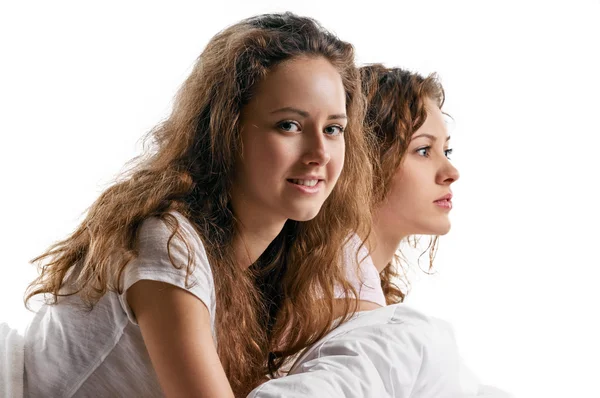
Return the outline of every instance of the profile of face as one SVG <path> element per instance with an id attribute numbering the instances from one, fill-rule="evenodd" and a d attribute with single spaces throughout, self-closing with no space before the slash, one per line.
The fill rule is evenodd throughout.
<path id="1" fill-rule="evenodd" d="M 449 213 L 452 208 L 452 197 L 451 186 L 459 177 L 459 173 L 450 161 L 449 136 L 442 112 L 433 100 L 427 98 L 426 103 L 427 118 L 424 123 L 412 136 L 401 165 L 392 179 L 391 185 L 384 201 L 381 205 L 379 217 L 384 217 L 396 227 L 405 236 L 418 234 L 423 235 L 445 235 L 450 229 Z"/>
<path id="2" fill-rule="evenodd" d="M 232 193 L 232 204 L 237 214 L 242 208 L 247 215 L 264 220 L 269 218 L 305 221 L 315 217 L 336 184 L 344 163 L 345 147 L 343 131 L 347 123 L 346 112 L 345 91 L 340 74 L 331 63 L 322 57 L 298 57 L 279 64 L 272 69 L 264 80 L 258 84 L 251 100 L 242 109 L 240 124 L 243 150 L 237 160 Z"/>

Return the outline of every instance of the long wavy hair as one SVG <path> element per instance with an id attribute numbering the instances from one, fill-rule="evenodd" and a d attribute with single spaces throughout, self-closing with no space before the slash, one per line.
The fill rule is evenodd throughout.
<path id="1" fill-rule="evenodd" d="M 366 96 L 367 108 L 364 127 L 371 141 L 373 170 L 373 208 L 380 204 L 389 192 L 394 175 L 401 166 L 413 133 L 421 127 L 427 118 L 425 103 L 427 99 L 433 100 L 441 110 L 445 97 L 444 89 L 435 73 L 425 77 L 419 74 L 398 68 L 388 68 L 380 64 L 372 64 L 360 68 L 363 94 Z M 406 295 L 396 283 L 406 278 L 406 272 L 399 269 L 403 258 L 396 256 L 381 272 L 381 284 L 388 304 L 402 302 Z M 432 268 L 439 237 L 433 236 L 425 252 L 429 251 L 429 271 Z M 409 242 L 416 246 L 418 240 L 409 237 Z M 408 286 L 408 280 L 403 281 Z"/>
<path id="2" fill-rule="evenodd" d="M 356 294 L 346 279 L 341 259 L 343 242 L 354 232 L 368 229 L 372 171 L 362 129 L 364 98 L 361 93 L 359 70 L 354 65 L 354 48 L 327 31 L 312 19 L 285 13 L 262 15 L 246 19 L 227 28 L 212 38 L 176 95 L 170 116 L 149 133 L 153 146 L 146 155 L 134 160 L 133 166 L 95 201 L 74 233 L 31 261 L 39 265 L 40 276 L 31 283 L 25 295 L 26 305 L 34 295 L 43 294 L 48 305 L 56 304 L 61 296 L 76 294 L 91 307 L 107 292 L 122 292 L 122 274 L 125 266 L 137 255 L 136 237 L 142 221 L 154 216 L 162 218 L 170 227 L 173 235 L 182 238 L 177 221 L 169 212 L 176 210 L 189 219 L 205 246 L 214 277 L 216 293 L 216 332 L 220 359 L 236 396 L 244 396 L 271 372 L 275 372 L 286 359 L 321 338 L 332 326 L 333 288 L 337 285 L 347 293 L 346 317 L 356 308 L 351 297 Z M 268 76 L 274 66 L 299 56 L 324 57 L 339 71 L 345 88 L 348 123 L 344 133 L 346 145 L 344 167 L 336 185 L 317 216 L 306 223 L 288 220 L 281 232 L 255 264 L 244 271 L 235 261 L 232 244 L 239 227 L 229 201 L 236 155 L 241 149 L 239 126 L 241 109 L 251 100 L 256 85 Z M 77 274 L 73 289 L 65 293 L 65 277 Z M 187 265 L 187 276 L 193 272 L 194 264 L 191 258 Z"/>

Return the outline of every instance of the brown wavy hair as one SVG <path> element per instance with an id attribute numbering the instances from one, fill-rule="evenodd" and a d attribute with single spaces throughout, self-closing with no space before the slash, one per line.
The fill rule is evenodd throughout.
<path id="1" fill-rule="evenodd" d="M 143 221 L 152 216 L 160 217 L 170 226 L 173 236 L 183 238 L 176 220 L 169 212 L 175 209 L 189 219 L 204 243 L 214 277 L 216 293 L 216 330 L 219 356 L 235 395 L 244 396 L 280 366 L 290 356 L 321 338 L 332 326 L 333 289 L 336 284 L 347 293 L 346 306 L 347 316 L 356 306 L 350 298 L 354 292 L 343 271 L 341 245 L 353 231 L 367 231 L 369 222 L 370 185 L 372 176 L 368 151 L 362 131 L 364 100 L 360 88 L 360 74 L 354 63 L 354 48 L 327 31 L 312 19 L 286 13 L 262 15 L 246 19 L 227 28 L 212 38 L 178 92 L 170 116 L 148 133 L 154 145 L 147 155 L 134 160 L 130 169 L 95 201 L 74 233 L 32 261 L 39 264 L 40 276 L 30 284 L 25 296 L 26 305 L 36 294 L 43 294 L 48 305 L 56 304 L 61 296 L 77 294 L 91 307 L 108 291 L 122 292 L 122 273 L 126 264 L 137 256 L 136 236 Z M 275 65 L 301 56 L 326 58 L 339 72 L 345 88 L 348 123 L 344 133 L 346 142 L 345 163 L 337 184 L 315 218 L 305 222 L 287 221 L 282 231 L 253 266 L 243 271 L 235 261 L 232 244 L 238 230 L 236 218 L 229 201 L 236 155 L 241 149 L 239 126 L 241 109 L 252 97 L 256 85 L 266 77 Z M 65 277 L 77 274 L 73 290 L 65 292 Z M 193 272 L 194 265 L 191 259 L 187 265 L 187 276 Z"/>
<path id="2" fill-rule="evenodd" d="M 444 90 L 436 74 L 425 76 L 399 68 L 388 68 L 379 63 L 360 67 L 363 94 L 366 96 L 367 108 L 364 127 L 371 141 L 373 170 L 373 209 L 382 202 L 389 190 L 393 176 L 401 166 L 413 133 L 421 127 L 427 118 L 425 102 L 428 98 L 435 101 L 439 108 L 443 106 L 445 98 Z M 387 304 L 402 302 L 406 295 L 398 286 L 395 281 L 401 281 L 407 274 L 398 269 L 402 261 L 401 256 L 396 256 L 381 272 L 381 283 Z M 423 253 L 429 252 L 429 270 L 431 270 L 437 248 L 438 236 L 431 238 L 428 248 Z M 418 239 L 408 240 L 416 247 Z M 408 287 L 408 280 L 403 281 Z"/>

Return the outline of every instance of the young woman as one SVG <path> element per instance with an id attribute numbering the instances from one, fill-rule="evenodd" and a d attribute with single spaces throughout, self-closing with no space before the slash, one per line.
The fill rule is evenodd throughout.
<path id="1" fill-rule="evenodd" d="M 430 259 L 432 260 L 438 236 L 447 234 L 450 229 L 449 214 L 452 208 L 452 193 L 451 186 L 460 176 L 450 160 L 451 153 L 450 140 L 442 108 L 444 101 L 444 89 L 434 75 L 426 77 L 398 68 L 387 68 L 379 64 L 361 67 L 362 87 L 368 104 L 365 126 L 372 140 L 374 175 L 373 230 L 369 240 L 370 256 L 382 279 L 382 287 L 388 303 L 402 302 L 405 295 L 394 282 L 399 279 L 398 262 L 395 255 L 402 241 L 413 235 L 429 235 L 433 237 L 430 247 Z"/>
<path id="2" fill-rule="evenodd" d="M 192 72 L 179 91 L 170 117 L 152 131 L 156 146 L 132 171 L 100 196 L 75 232 L 35 260 L 42 263 L 40 276 L 31 284 L 26 299 L 42 293 L 48 300 L 30 325 L 25 336 L 25 395 L 30 396 L 184 396 L 213 397 L 243 396 L 265 378 L 268 361 L 273 372 L 285 359 L 324 336 L 332 324 L 334 297 L 344 296 L 345 315 L 351 309 L 356 288 L 348 280 L 341 260 L 343 242 L 355 231 L 363 231 L 369 222 L 368 204 L 370 199 L 370 165 L 361 127 L 364 111 L 352 46 L 336 38 L 311 19 L 288 14 L 259 16 L 242 21 L 215 35 L 200 56 Z"/>
<path id="3" fill-rule="evenodd" d="M 434 75 L 426 77 L 398 68 L 387 68 L 379 64 L 361 67 L 362 90 L 367 102 L 367 111 L 364 125 L 371 145 L 374 176 L 372 213 L 373 217 L 373 228 L 365 245 L 361 245 L 361 239 L 354 237 L 354 247 L 359 249 L 358 262 L 347 252 L 346 259 L 349 269 L 357 269 L 365 288 L 381 284 L 381 289 L 367 289 L 359 304 L 360 311 L 380 308 L 382 299 L 388 304 L 403 302 L 406 293 L 398 287 L 400 262 L 396 254 L 401 242 L 415 235 L 431 235 L 432 239 L 429 249 L 431 267 L 439 235 L 445 235 L 450 229 L 449 213 L 452 207 L 451 184 L 459 178 L 459 173 L 450 161 L 449 137 L 441 108 L 444 101 L 444 90 Z"/>
<path id="4" fill-rule="evenodd" d="M 432 235 L 429 251 L 431 267 L 439 235 L 447 234 L 450 228 L 449 214 L 452 207 L 451 184 L 459 178 L 459 173 L 450 161 L 449 137 L 441 108 L 444 101 L 444 89 L 434 75 L 426 77 L 398 68 L 387 68 L 380 64 L 361 67 L 362 90 L 367 102 L 367 109 L 364 128 L 369 135 L 374 175 L 372 212 L 373 216 L 373 228 L 365 244 L 361 246 L 361 238 L 354 237 L 354 248 L 359 250 L 358 261 L 348 252 L 345 259 L 349 269 L 358 269 L 359 279 L 363 281 L 363 288 L 381 285 L 381 289 L 368 288 L 360 299 L 359 310 L 369 310 L 381 307 L 381 300 L 388 304 L 403 302 L 406 293 L 397 285 L 401 278 L 399 270 L 400 260 L 396 254 L 401 242 L 415 235 Z"/>
<path id="5" fill-rule="evenodd" d="M 444 90 L 435 76 L 426 77 L 397 68 L 388 69 L 380 64 L 361 67 L 362 88 L 367 100 L 366 130 L 370 135 L 374 173 L 373 229 L 366 246 L 370 249 L 361 248 L 363 275 L 370 269 L 381 271 L 381 287 L 389 306 L 381 308 L 369 301 L 361 301 L 360 310 L 373 310 L 360 313 L 306 350 L 290 369 L 288 376 L 267 382 L 253 391 L 248 398 L 303 397 L 321 396 L 370 397 L 505 397 L 509 395 L 493 387 L 483 386 L 464 364 L 457 349 L 451 326 L 445 322 L 422 314 L 401 303 L 406 295 L 398 286 L 398 265 L 395 254 L 402 240 L 412 235 L 444 235 L 450 230 L 449 213 L 452 207 L 451 186 L 460 176 L 450 161 L 449 137 L 441 108 L 444 101 Z M 365 282 L 374 285 L 373 278 L 367 276 Z M 352 259 L 351 264 L 355 268 L 357 263 Z"/>

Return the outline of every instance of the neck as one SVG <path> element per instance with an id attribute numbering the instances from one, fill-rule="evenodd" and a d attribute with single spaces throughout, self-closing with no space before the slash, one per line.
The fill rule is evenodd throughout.
<path id="1" fill-rule="evenodd" d="M 399 230 L 391 218 L 386 216 L 380 211 L 376 210 L 374 213 L 372 231 L 369 241 L 370 256 L 376 268 L 381 272 L 389 263 L 393 258 L 402 240 L 408 235 Z"/>
<path id="2" fill-rule="evenodd" d="M 239 220 L 237 233 L 234 239 L 233 244 L 236 260 L 240 267 L 244 269 L 249 267 L 255 262 L 282 230 L 286 220 L 265 220 L 264 218 L 260 220 L 255 218 L 251 220 Z"/>

